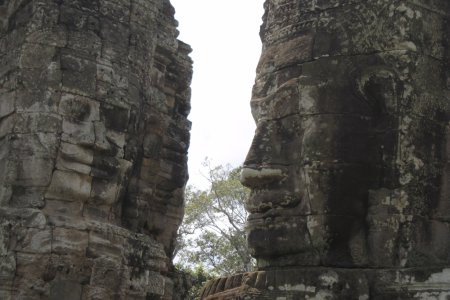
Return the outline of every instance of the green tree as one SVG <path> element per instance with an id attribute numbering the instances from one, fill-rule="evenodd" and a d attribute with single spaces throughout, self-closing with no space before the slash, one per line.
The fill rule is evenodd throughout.
<path id="1" fill-rule="evenodd" d="M 254 262 L 249 253 L 247 246 L 244 228 L 248 213 L 245 209 L 244 204 L 249 195 L 249 189 L 242 186 L 239 180 L 241 168 L 233 168 L 229 166 L 220 166 L 212 167 L 207 160 L 204 165 L 209 169 L 207 177 L 210 183 L 210 188 L 206 190 L 200 190 L 190 186 L 186 190 L 186 202 L 185 217 L 179 231 L 177 254 L 178 263 L 187 268 L 194 268 L 199 265 L 203 265 L 208 272 L 216 276 L 229 275 L 252 270 Z"/>
<path id="2" fill-rule="evenodd" d="M 177 269 L 182 272 L 184 278 L 184 282 L 189 289 L 186 293 L 182 295 L 182 300 L 196 300 L 198 299 L 203 288 L 206 282 L 214 277 L 212 274 L 205 270 L 204 266 L 201 264 L 199 264 L 193 268 L 188 268 L 185 266 L 180 264 L 176 264 Z"/>

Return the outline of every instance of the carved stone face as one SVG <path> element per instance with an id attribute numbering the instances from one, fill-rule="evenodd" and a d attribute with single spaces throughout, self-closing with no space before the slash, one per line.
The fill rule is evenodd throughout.
<path id="1" fill-rule="evenodd" d="M 176 40 L 177 33 L 173 7 L 169 1 L 51 1 L 7 1 L 0 1 L 0 55 L 2 61 L 0 75 L 0 258 L 8 263 L 5 268 L 1 262 L 0 298 L 34 299 L 37 295 L 51 299 L 61 299 L 69 295 L 76 299 L 149 298 L 171 298 L 172 282 L 167 276 L 176 234 L 183 212 L 183 188 L 187 180 L 187 153 L 190 124 L 188 120 L 191 72 L 190 47 Z"/>
<path id="2" fill-rule="evenodd" d="M 302 74 L 281 83 L 277 82 L 281 75 L 270 75 L 263 83 L 255 85 L 252 107 L 257 124 L 257 128 L 253 143 L 245 162 L 245 167 L 242 177 L 243 183 L 253 189 L 246 208 L 251 212 L 248 224 L 249 230 L 249 245 L 260 262 L 276 255 L 279 264 L 292 264 L 315 265 L 325 260 L 339 261 L 345 266 L 359 258 L 352 251 L 365 251 L 361 234 L 367 203 L 368 180 L 375 175 L 369 158 L 371 138 L 369 131 L 375 114 L 369 104 L 356 93 L 355 81 L 348 78 L 348 60 L 330 59 L 303 67 Z"/>
<path id="3" fill-rule="evenodd" d="M 429 16 L 400 2 L 381 9 L 386 4 L 354 1 L 355 5 L 347 5 L 348 1 L 323 1 L 267 0 L 261 33 L 263 45 L 251 102 L 253 115 L 257 125 L 255 137 L 243 167 L 242 182 L 253 190 L 246 206 L 251 214 L 248 220 L 248 244 L 260 267 L 285 265 L 361 266 L 415 266 L 426 263 L 413 257 L 427 257 L 444 261 L 449 259 L 444 251 L 427 249 L 448 249 L 439 245 L 443 239 L 437 234 L 426 241 L 420 237 L 437 226 L 444 232 L 450 232 L 444 223 L 433 221 L 434 216 L 445 214 L 437 207 L 443 207 L 440 184 L 445 177 L 442 172 L 446 159 L 443 155 L 449 108 L 446 93 L 444 54 L 442 46 L 445 35 L 443 18 L 437 15 Z M 432 5 L 446 6 L 438 1 Z"/>
<path id="4" fill-rule="evenodd" d="M 122 225 L 136 232 L 151 235 L 165 246 L 168 253 L 172 250 L 174 234 L 181 220 L 183 195 L 182 190 L 187 178 L 185 166 L 190 124 L 185 118 L 186 112 L 180 112 L 177 124 L 162 112 L 168 110 L 173 110 L 174 103 L 166 95 L 157 100 L 149 96 L 139 94 L 140 85 L 136 87 L 130 82 L 133 78 L 127 71 L 116 67 L 77 59 L 77 65 L 65 57 L 62 62 L 67 64 L 63 69 L 63 78 L 69 78 L 74 69 L 90 70 L 86 74 L 96 82 L 96 88 L 90 88 L 90 81 L 76 80 L 63 81 L 63 90 L 57 110 L 61 117 L 61 143 L 57 152 L 56 166 L 44 198 L 50 203 L 55 203 L 52 207 L 64 205 L 68 202 L 77 203 L 84 220 L 93 220 Z M 146 93 L 158 93 L 161 87 L 151 86 Z M 160 76 L 156 68 L 150 68 L 155 76 Z M 168 155 L 177 156 L 176 160 L 168 157 Z M 167 209 L 171 209 L 171 214 L 167 214 Z M 169 127 L 172 131 L 170 137 Z"/>
<path id="5" fill-rule="evenodd" d="M 56 168 L 52 181 L 45 197 L 49 199 L 74 200 L 84 202 L 86 207 L 90 207 L 97 216 L 92 219 L 103 217 L 109 219 L 115 219 L 115 214 L 120 215 L 117 204 L 127 184 L 126 179 L 132 166 L 132 162 L 124 158 L 124 147 L 128 134 L 126 133 L 129 110 L 106 104 L 94 99 L 66 93 L 62 97 L 59 106 L 59 111 L 63 114 L 61 144 L 57 159 Z M 85 217 L 89 218 L 88 209 Z"/>
<path id="6" fill-rule="evenodd" d="M 387 242 L 386 232 L 399 229 L 380 229 L 380 219 L 387 217 L 379 215 L 377 201 L 386 202 L 378 193 L 387 189 L 394 189 L 402 185 L 401 167 L 398 159 L 399 145 L 399 123 L 403 121 L 398 103 L 404 101 L 404 86 L 391 66 L 399 57 L 387 55 L 374 55 L 361 58 L 324 58 L 304 65 L 299 69 L 289 69 L 257 77 L 251 103 L 257 127 L 253 142 L 245 162 L 242 177 L 243 184 L 253 189 L 246 206 L 251 214 L 248 220 L 248 244 L 260 267 L 287 265 L 308 265 L 361 266 L 371 263 L 371 256 L 384 257 L 385 250 L 375 244 Z M 409 112 L 402 112 L 410 115 L 410 123 L 418 127 L 421 121 Z M 433 138 L 429 143 L 441 147 L 440 139 Z M 441 128 L 435 128 L 434 136 L 441 136 Z M 439 155 L 439 151 L 429 149 L 433 156 Z M 393 205 L 392 211 L 395 216 L 399 208 Z M 264 69 L 264 59 L 259 68 Z M 379 231 L 384 231 L 379 238 Z M 405 195 L 410 188 L 405 189 Z"/>

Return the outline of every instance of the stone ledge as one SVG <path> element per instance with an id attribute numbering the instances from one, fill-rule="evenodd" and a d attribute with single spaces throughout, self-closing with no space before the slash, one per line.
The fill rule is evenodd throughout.
<path id="1" fill-rule="evenodd" d="M 403 299 L 445 299 L 450 296 L 450 265 L 445 268 L 384 269 L 359 269 L 327 268 L 323 267 L 317 268 L 296 267 L 262 271 L 256 271 L 208 281 L 201 293 L 200 299 L 209 300 L 256 299 L 275 299 L 279 300 L 298 299 Z"/>

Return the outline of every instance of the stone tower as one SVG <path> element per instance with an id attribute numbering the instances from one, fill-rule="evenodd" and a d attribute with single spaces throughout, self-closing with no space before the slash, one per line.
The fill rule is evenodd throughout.
<path id="1" fill-rule="evenodd" d="M 187 56 L 191 48 L 178 40 L 173 6 L 166 0 L 0 0 L 0 299 L 172 299 L 173 286 L 171 257 L 175 235 L 183 213 L 183 192 L 187 177 L 187 153 L 190 123 L 187 119 L 190 108 L 191 59 Z"/>
<path id="2" fill-rule="evenodd" d="M 250 214 L 247 225 L 249 247 L 257 261 L 258 271 L 208 282 L 201 299 L 443 299 L 450 296 L 450 50 L 450 2 L 446 0 L 421 1 L 405 0 L 266 0 L 261 35 L 263 46 L 251 102 L 253 116 L 257 124 L 254 140 L 244 165 L 241 182 L 253 190 L 246 207 Z"/>

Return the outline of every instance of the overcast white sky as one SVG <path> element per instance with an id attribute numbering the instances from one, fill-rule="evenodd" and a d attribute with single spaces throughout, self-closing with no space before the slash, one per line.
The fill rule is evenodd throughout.
<path id="1" fill-rule="evenodd" d="M 251 89 L 254 83 L 256 66 L 261 52 L 261 43 L 259 37 L 259 27 L 262 23 L 263 7 L 264 0 L 170 0 L 176 11 L 175 17 L 179 22 L 180 39 L 190 45 L 193 49 L 191 56 L 194 62 L 194 72 L 192 84 L 191 112 L 189 118 L 193 123 L 189 153 L 189 168 L 190 178 L 189 183 L 203 189 L 208 185 L 200 173 L 205 172 L 202 166 L 205 157 L 209 157 L 214 165 L 222 164 L 241 165 L 245 158 L 253 137 L 255 126 L 250 109 Z"/>

